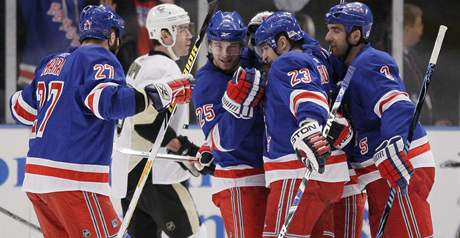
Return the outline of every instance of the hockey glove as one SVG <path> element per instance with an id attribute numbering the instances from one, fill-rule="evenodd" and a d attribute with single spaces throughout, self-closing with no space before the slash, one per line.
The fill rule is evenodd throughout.
<path id="1" fill-rule="evenodd" d="M 291 138 L 291 142 L 299 160 L 308 168 L 314 171 L 318 171 L 319 173 L 323 173 L 325 169 L 325 161 L 330 155 L 331 150 L 327 139 L 322 136 L 321 126 L 315 121 L 311 121 L 304 123 L 302 123 L 300 128 L 294 132 Z"/>
<path id="2" fill-rule="evenodd" d="M 333 121 L 328 136 L 327 134 L 327 139 L 329 143 L 333 148 L 338 149 L 342 149 L 352 140 L 353 136 L 353 131 L 349 122 L 346 118 L 343 117 L 338 115 Z"/>
<path id="3" fill-rule="evenodd" d="M 253 114 L 253 109 L 259 104 L 263 97 L 264 91 L 264 85 L 261 78 L 260 73 L 257 69 L 253 68 L 247 69 L 249 68 L 244 69 L 241 67 L 239 67 L 233 76 L 232 80 L 228 82 L 227 89 L 222 99 L 223 108 L 229 112 L 237 118 L 248 119 L 252 118 Z"/>
<path id="4" fill-rule="evenodd" d="M 195 144 L 188 140 L 189 139 L 185 136 L 179 136 L 174 139 L 176 139 L 180 142 L 180 146 L 177 150 L 167 149 L 167 152 L 173 154 L 186 156 L 186 155 L 190 156 L 194 156 L 196 155 L 199 148 Z M 199 172 L 194 166 L 193 163 L 195 162 L 178 162 L 184 170 L 186 170 L 190 172 L 193 176 L 198 177 L 200 173 Z"/>
<path id="5" fill-rule="evenodd" d="M 213 175 L 215 170 L 215 164 L 213 163 L 214 159 L 213 155 L 209 146 L 206 143 L 201 146 L 196 155 L 198 161 L 194 162 L 195 167 L 201 174 L 205 175 L 209 174 Z"/>
<path id="6" fill-rule="evenodd" d="M 413 168 L 412 164 L 409 160 L 406 153 L 404 151 L 404 144 L 403 140 L 401 136 L 395 136 L 390 139 L 383 141 L 376 149 L 373 159 L 382 177 L 388 180 L 391 186 L 400 188 L 402 192 L 406 192 L 407 187 L 409 184 L 410 179 L 413 172 Z"/>
<path id="7" fill-rule="evenodd" d="M 192 97 L 192 92 L 190 80 L 192 77 L 190 75 L 183 79 L 173 80 L 169 82 L 165 83 L 162 82 L 149 84 L 144 89 L 146 95 L 149 100 L 149 104 L 152 104 L 156 110 L 161 112 L 167 108 L 171 103 L 176 104 L 184 104 L 190 102 Z"/>

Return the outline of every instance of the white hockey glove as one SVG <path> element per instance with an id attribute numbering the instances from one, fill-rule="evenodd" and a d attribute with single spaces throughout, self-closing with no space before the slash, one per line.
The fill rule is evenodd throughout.
<path id="1" fill-rule="evenodd" d="M 307 121 L 309 122 L 302 123 L 300 128 L 294 132 L 291 138 L 291 143 L 293 147 L 297 154 L 298 159 L 302 162 L 305 166 L 313 171 L 318 171 L 319 173 L 323 173 L 325 169 L 325 164 L 326 160 L 330 155 L 331 150 L 327 139 L 322 136 L 322 131 L 317 121 Z"/>
<path id="2" fill-rule="evenodd" d="M 154 108 L 158 111 L 162 111 L 166 109 L 171 103 L 176 104 L 184 104 L 190 102 L 192 97 L 191 78 L 192 80 L 194 76 L 188 75 L 181 79 L 177 79 L 166 83 L 160 82 L 150 84 L 144 87 L 144 91 L 148 101 L 147 105 L 152 104 Z"/>
<path id="3" fill-rule="evenodd" d="M 401 136 L 398 135 L 384 141 L 377 147 L 373 156 L 373 159 L 380 173 L 383 178 L 387 179 L 391 186 L 397 188 L 399 187 L 403 193 L 407 192 L 407 188 L 414 169 L 412 164 L 407 155 L 404 151 L 404 142 Z"/>
<path id="4" fill-rule="evenodd" d="M 213 163 L 214 159 L 212 152 L 209 146 L 205 143 L 200 148 L 196 156 L 198 160 L 194 163 L 195 168 L 201 173 L 201 174 L 206 175 L 208 174 L 213 175 L 215 170 L 215 164 Z"/>
<path id="5" fill-rule="evenodd" d="M 348 120 L 344 117 L 340 115 L 337 115 L 337 116 L 332 123 L 329 133 L 327 136 L 327 139 L 329 143 L 333 148 L 338 149 L 342 149 L 349 144 L 353 137 L 353 130 Z"/>
<path id="6" fill-rule="evenodd" d="M 248 68 L 244 69 L 241 67 L 239 67 L 234 74 L 232 80 L 228 82 L 227 89 L 222 99 L 223 108 L 229 112 L 236 117 L 244 119 L 249 119 L 253 117 L 253 112 L 254 108 L 259 104 L 263 97 L 264 93 L 264 83 L 262 83 L 261 74 L 257 69 L 253 68 Z"/>

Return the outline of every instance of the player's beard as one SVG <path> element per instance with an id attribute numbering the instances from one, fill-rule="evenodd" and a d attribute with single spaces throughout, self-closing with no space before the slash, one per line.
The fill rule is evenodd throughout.
<path id="1" fill-rule="evenodd" d="M 117 55 L 118 52 L 120 47 L 120 38 L 119 40 L 118 36 L 114 42 L 115 43 L 111 45 L 109 40 L 109 43 L 108 41 L 109 46 L 109 50 L 114 54 Z"/>

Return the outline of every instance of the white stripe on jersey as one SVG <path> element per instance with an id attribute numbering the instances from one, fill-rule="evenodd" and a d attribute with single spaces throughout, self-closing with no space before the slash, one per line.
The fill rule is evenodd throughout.
<path id="1" fill-rule="evenodd" d="M 118 86 L 118 84 L 112 82 L 108 82 L 106 83 L 101 83 L 94 87 L 85 99 L 85 106 L 93 112 L 95 116 L 99 118 L 100 119 L 104 119 L 100 113 L 99 110 L 99 103 L 100 97 L 105 87 L 110 86 Z"/>
<path id="2" fill-rule="evenodd" d="M 374 106 L 374 112 L 380 119 L 382 116 L 383 112 L 389 108 L 395 103 L 399 101 L 405 101 L 412 102 L 409 98 L 407 93 L 405 92 L 400 91 L 396 90 L 391 90 L 382 96 L 377 102 Z"/>

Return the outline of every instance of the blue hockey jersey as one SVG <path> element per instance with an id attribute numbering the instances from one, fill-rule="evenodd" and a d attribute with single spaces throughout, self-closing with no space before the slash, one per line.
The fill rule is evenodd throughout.
<path id="1" fill-rule="evenodd" d="M 301 178 L 305 172 L 305 168 L 303 164 L 298 161 L 294 150 L 290 141 L 291 136 L 299 127 L 300 122 L 309 119 L 317 120 L 320 125 L 325 124 L 329 110 L 327 96 L 321 85 L 321 81 L 328 80 L 327 78 L 322 78 L 317 66 L 319 65 L 312 56 L 310 51 L 301 52 L 299 51 L 291 51 L 282 55 L 273 62 L 269 71 L 264 106 L 266 129 L 266 143 L 264 157 L 267 184 L 277 180 L 291 178 Z M 331 182 L 344 181 L 349 179 L 344 153 L 340 151 L 336 151 L 327 161 L 326 172 L 320 175 L 315 172 L 312 176 L 312 179 Z"/>
<path id="2" fill-rule="evenodd" d="M 213 154 L 217 165 L 214 176 L 218 178 L 239 179 L 250 176 L 261 175 L 256 179 L 249 180 L 241 183 L 247 186 L 265 185 L 263 178 L 263 139 L 264 129 L 263 112 L 260 106 L 255 108 L 253 118 L 249 119 L 240 119 L 235 117 L 224 109 L 222 106 L 221 100 L 227 88 L 228 81 L 232 79 L 233 73 L 226 73 L 215 67 L 210 59 L 203 67 L 199 69 L 196 76 L 197 82 L 193 90 L 193 102 L 195 107 L 197 118 L 207 140 L 213 150 Z M 224 184 L 221 188 L 226 188 L 231 187 Z M 233 183 L 233 185 L 238 185 L 238 183 Z"/>
<path id="3" fill-rule="evenodd" d="M 414 112 L 415 106 L 405 91 L 404 85 L 400 77 L 398 68 L 394 60 L 389 54 L 375 49 L 368 45 L 366 45 L 353 61 L 352 64 L 356 69 L 343 99 L 349 110 L 351 115 L 351 119 L 355 134 L 355 144 L 353 150 L 353 160 L 356 168 L 367 168 L 365 173 L 376 171 L 372 158 L 377 147 L 385 140 L 397 135 L 401 135 L 406 141 L 410 122 Z M 419 123 L 415 130 L 414 137 L 408 155 L 414 167 L 430 167 L 434 165 L 432 155 L 425 131 Z M 359 175 L 363 172 L 357 171 Z M 370 164 L 374 167 L 369 168 Z"/>
<path id="4" fill-rule="evenodd" d="M 26 173 L 23 187 L 26 191 L 37 192 L 47 192 L 71 190 L 80 190 L 108 194 L 108 178 L 112 149 L 114 130 L 117 119 L 135 114 L 135 101 L 134 90 L 126 86 L 124 73 L 120 64 L 114 55 L 105 48 L 95 45 L 81 46 L 73 51 L 46 57 L 37 68 L 33 82 L 22 90 L 15 93 L 11 98 L 11 108 L 13 117 L 20 123 L 32 126 L 26 165 Z"/>

